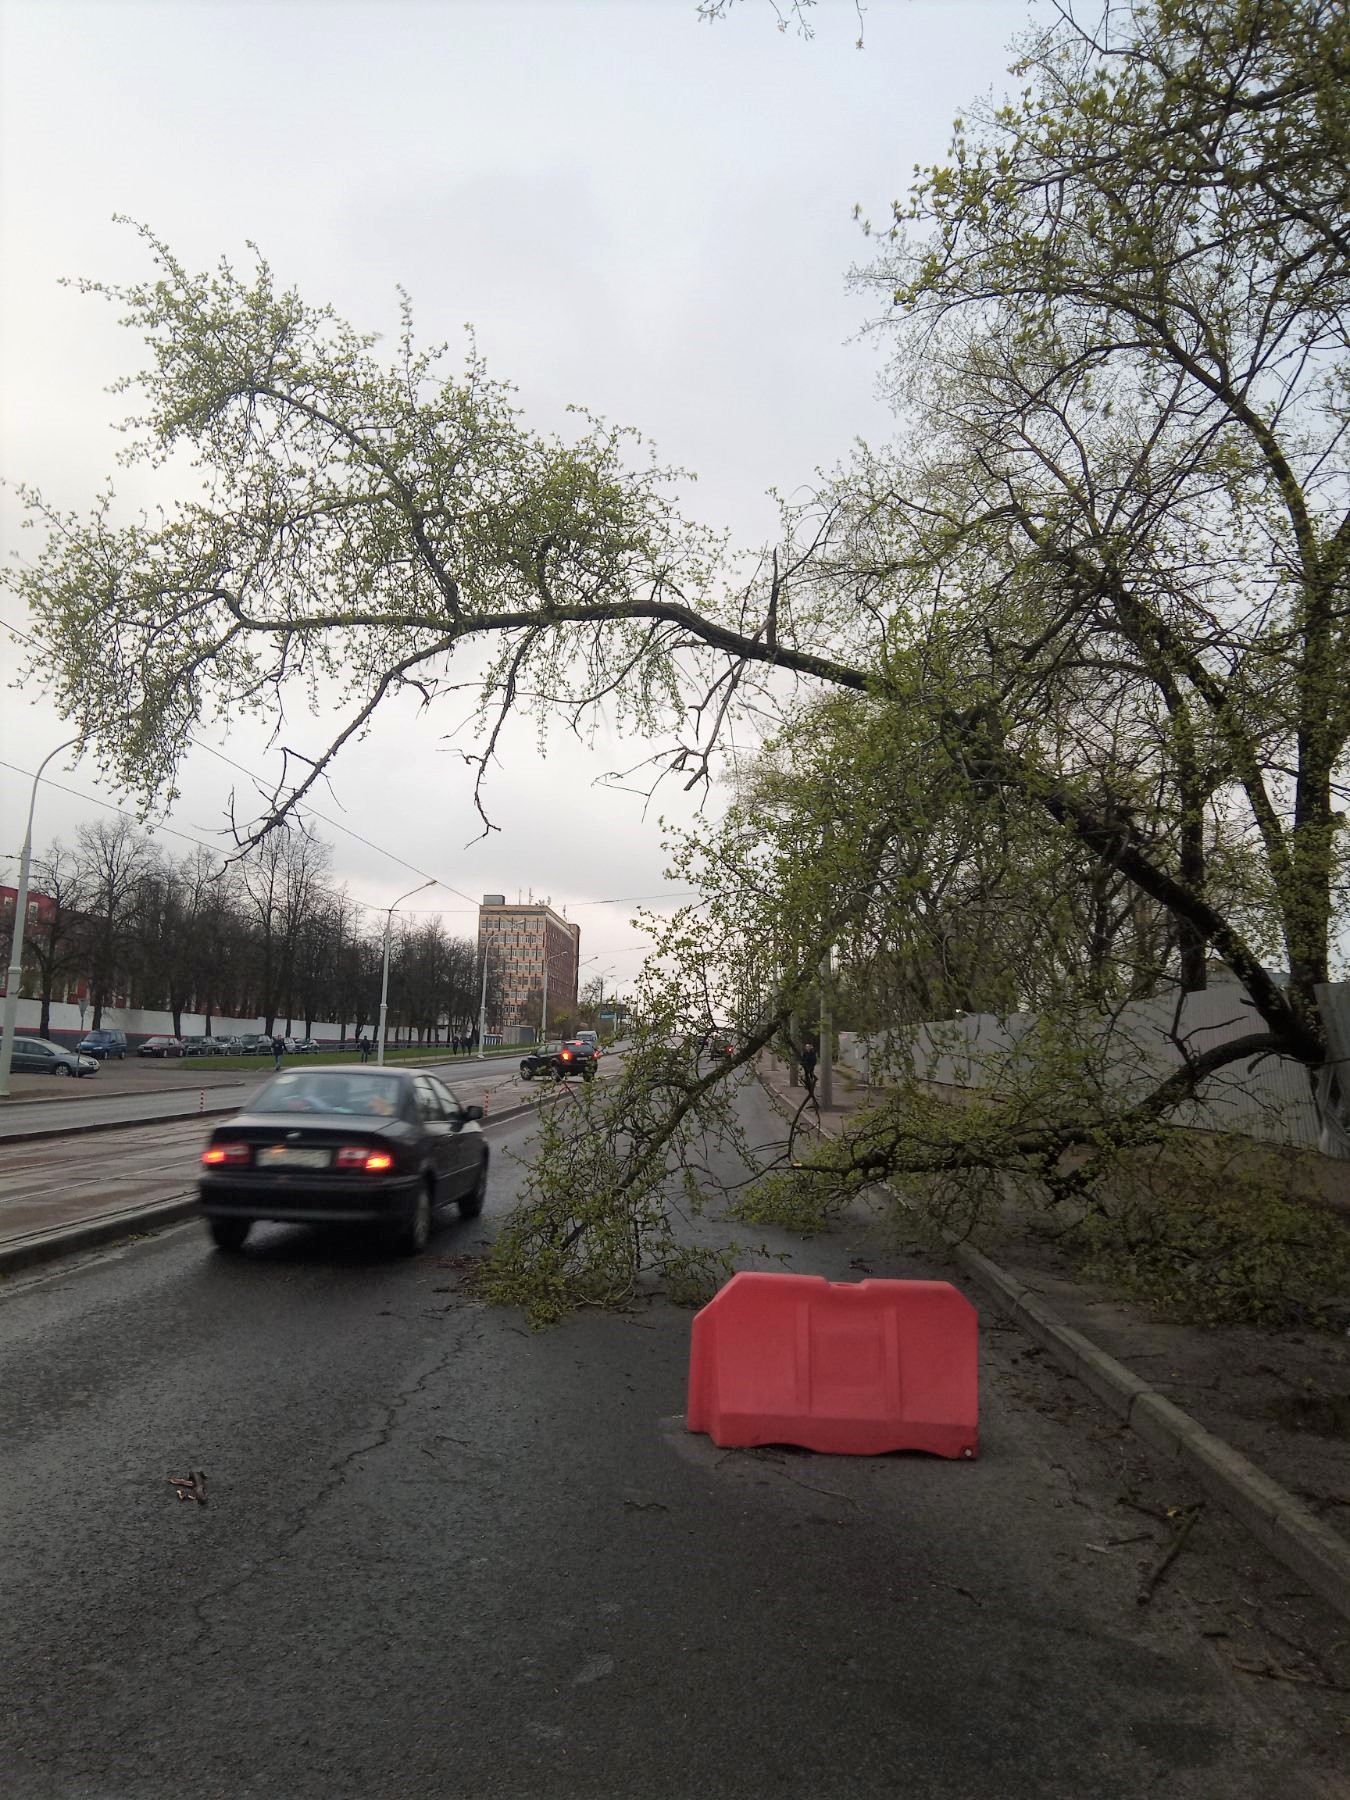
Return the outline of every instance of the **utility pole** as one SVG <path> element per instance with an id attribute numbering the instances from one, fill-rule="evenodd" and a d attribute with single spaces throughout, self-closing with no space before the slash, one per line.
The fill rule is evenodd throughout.
<path id="1" fill-rule="evenodd" d="M 33 779 L 26 831 L 21 853 L 6 991 L 3 1009 L 3 1024 L 0 1028 L 0 1097 L 8 1098 L 19 994 L 22 978 L 22 958 L 25 939 L 31 858 L 33 820 L 38 788 L 47 764 L 63 751 L 78 743 L 78 737 L 60 745 L 43 759 Z"/>
<path id="2" fill-rule="evenodd" d="M 830 992 L 832 968 L 832 948 L 827 946 L 821 958 L 819 973 L 820 985 L 820 1036 L 817 1065 L 818 1106 L 828 1109 L 832 1106 L 833 1023 Z"/>
<path id="3" fill-rule="evenodd" d="M 485 936 L 482 942 L 483 968 L 478 1034 L 478 1051 L 480 1058 L 484 1053 L 487 983 L 488 977 L 488 944 Z"/>
<path id="4" fill-rule="evenodd" d="M 382 1066 L 385 1061 L 387 1014 L 387 1003 L 391 932 L 393 911 L 408 898 L 437 883 L 431 878 L 420 887 L 410 890 L 388 908 L 383 939 L 383 955 L 381 989 L 378 1019 L 377 1063 Z"/>

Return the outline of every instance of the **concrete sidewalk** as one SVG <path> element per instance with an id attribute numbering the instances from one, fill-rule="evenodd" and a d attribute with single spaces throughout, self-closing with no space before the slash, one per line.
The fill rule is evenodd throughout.
<path id="1" fill-rule="evenodd" d="M 1050 1354 L 1157 1450 L 1177 1460 L 1182 1480 L 1231 1511 L 1320 1595 L 1350 1617 L 1350 1490 L 1347 1486 L 1347 1423 L 1350 1412 L 1350 1343 L 1342 1335 L 1232 1327 L 1204 1328 L 1175 1323 L 1078 1276 L 1066 1257 L 1010 1224 L 980 1251 L 954 1243 L 949 1254 L 985 1307 L 1015 1319 L 1033 1341 L 1024 1355 Z M 836 1136 L 868 1096 L 836 1069 L 833 1106 L 821 1115 L 808 1106 L 800 1125 Z M 782 1110 L 795 1115 L 806 1097 L 801 1085 L 791 1086 L 785 1066 L 765 1055 L 757 1068 L 760 1080 Z M 903 1232 L 904 1203 L 895 1195 L 890 1210 Z"/>

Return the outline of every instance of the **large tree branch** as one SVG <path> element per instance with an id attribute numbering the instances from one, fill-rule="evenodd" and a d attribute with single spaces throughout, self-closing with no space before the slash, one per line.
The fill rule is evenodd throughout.
<path id="1" fill-rule="evenodd" d="M 471 638 L 580 623 L 618 624 L 643 619 L 678 626 L 691 640 L 741 660 L 772 665 L 856 692 L 867 693 L 873 685 L 865 671 L 811 652 L 784 645 L 781 638 L 770 648 L 759 634 L 733 630 L 702 615 L 686 603 L 663 598 L 563 603 L 457 616 L 448 629 L 445 615 L 409 612 L 339 611 L 270 619 L 247 615 L 240 600 L 222 592 L 219 596 L 246 631 L 269 636 L 302 636 L 344 629 L 370 628 L 434 631 L 440 635 L 439 650 Z"/>
<path id="2" fill-rule="evenodd" d="M 1040 770 L 995 741 L 984 718 L 968 716 L 948 719 L 949 749 L 971 777 L 1020 793 L 1040 806 L 1084 844 L 1177 918 L 1188 922 L 1216 950 L 1245 987 L 1283 1051 L 1314 1067 L 1324 1060 L 1327 1048 L 1319 1019 L 1305 1016 L 1233 925 L 1204 900 L 1149 858 L 1134 827 L 1127 820 L 1105 818 L 1059 779 Z"/>

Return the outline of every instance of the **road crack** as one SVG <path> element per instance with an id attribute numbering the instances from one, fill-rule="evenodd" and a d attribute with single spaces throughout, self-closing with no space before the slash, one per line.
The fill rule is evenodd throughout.
<path id="1" fill-rule="evenodd" d="M 322 1507 L 345 1486 L 354 1464 L 388 1446 L 402 1414 L 454 1361 L 469 1344 L 482 1337 L 482 1320 L 474 1315 L 464 1315 L 462 1328 L 452 1345 L 437 1356 L 436 1360 L 410 1383 L 393 1394 L 384 1406 L 382 1420 L 371 1436 L 329 1463 L 317 1489 L 296 1508 L 266 1554 L 229 1580 L 203 1592 L 189 1606 L 197 1629 L 186 1650 L 196 1655 L 206 1646 L 214 1628 L 207 1611 L 285 1559 L 288 1549 Z"/>

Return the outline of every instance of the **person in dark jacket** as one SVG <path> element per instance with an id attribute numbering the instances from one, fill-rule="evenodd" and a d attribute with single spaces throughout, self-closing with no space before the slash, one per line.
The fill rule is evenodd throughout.
<path id="1" fill-rule="evenodd" d="M 274 1034 L 271 1041 L 271 1046 L 274 1057 L 274 1072 L 282 1069 L 285 1046 L 285 1040 L 280 1034 Z"/>
<path id="2" fill-rule="evenodd" d="M 810 1039 L 803 1044 L 800 1058 L 804 1083 L 808 1097 L 814 1097 L 816 1075 L 817 1053 L 816 1047 Z"/>

